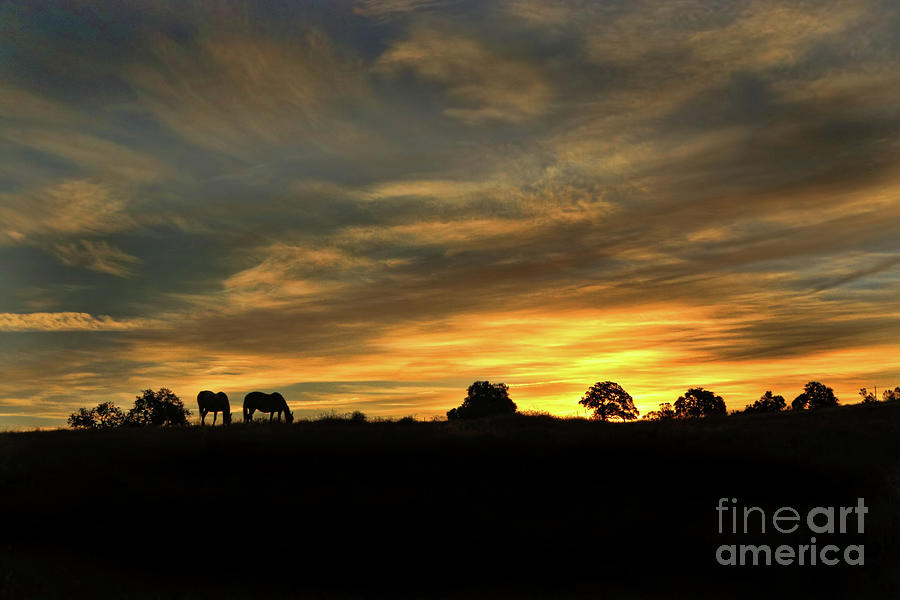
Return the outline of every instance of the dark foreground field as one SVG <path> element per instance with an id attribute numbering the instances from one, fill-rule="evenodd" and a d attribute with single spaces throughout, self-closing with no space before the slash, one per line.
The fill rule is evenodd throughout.
<path id="1" fill-rule="evenodd" d="M 850 406 L 813 413 L 731 418 L 699 423 L 642 423 L 619 425 L 528 416 L 468 423 L 375 423 L 327 422 L 192 429 L 33 432 L 0 434 L 0 598 L 169 598 L 385 596 L 392 597 L 899 597 L 900 405 Z M 722 567 L 715 562 L 715 549 L 723 543 L 807 544 L 809 535 L 718 536 L 716 506 L 721 496 L 767 509 L 855 504 L 863 496 L 869 509 L 864 535 L 820 535 L 818 544 L 865 544 L 865 566 Z"/>

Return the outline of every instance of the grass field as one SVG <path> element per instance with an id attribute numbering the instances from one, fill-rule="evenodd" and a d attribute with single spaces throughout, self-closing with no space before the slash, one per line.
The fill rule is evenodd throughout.
<path id="1" fill-rule="evenodd" d="M 530 415 L 468 422 L 355 422 L 336 420 L 278 425 L 5 433 L 0 435 L 0 598 L 134 597 L 145 598 L 393 596 L 398 597 L 807 597 L 896 597 L 899 589 L 900 404 L 850 406 L 803 413 L 729 417 L 711 421 L 613 424 Z M 720 566 L 715 560 L 720 543 L 806 544 L 810 534 L 718 535 L 716 505 L 723 496 L 770 512 L 783 505 L 805 510 L 815 506 L 854 505 L 861 496 L 869 507 L 864 534 L 820 535 L 819 544 L 865 544 L 865 566 Z"/>

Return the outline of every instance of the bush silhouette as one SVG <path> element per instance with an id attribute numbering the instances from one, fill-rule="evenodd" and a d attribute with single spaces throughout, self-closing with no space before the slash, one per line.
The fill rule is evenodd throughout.
<path id="1" fill-rule="evenodd" d="M 900 387 L 895 387 L 893 390 L 889 389 L 884 390 L 882 394 L 882 400 L 886 402 L 900 401 Z"/>
<path id="2" fill-rule="evenodd" d="M 743 412 L 748 413 L 760 413 L 779 412 L 786 409 L 786 402 L 782 395 L 775 395 L 770 391 L 766 391 L 760 398 L 751 405 L 747 405 Z"/>
<path id="3" fill-rule="evenodd" d="M 181 400 L 169 388 L 161 388 L 155 392 L 150 389 L 144 390 L 141 395 L 136 397 L 134 407 L 130 409 L 125 419 L 125 424 L 131 426 L 141 426 L 188 425 L 187 417 L 191 414 L 189 410 L 185 408 Z"/>
<path id="4" fill-rule="evenodd" d="M 634 404 L 633 399 L 618 383 L 607 381 L 594 383 L 578 403 L 593 410 L 592 418 L 604 421 L 617 417 L 624 421 L 636 419 L 639 413 Z"/>
<path id="5" fill-rule="evenodd" d="M 727 415 L 727 411 L 723 398 L 714 394 L 714 393 L 700 387 L 689 389 L 684 395 L 679 397 L 674 404 L 675 418 L 699 418 L 715 416 L 723 416 Z"/>
<path id="6" fill-rule="evenodd" d="M 859 389 L 859 394 L 861 398 L 861 402 L 865 404 L 874 403 L 879 401 L 874 392 L 869 392 L 866 387 L 864 387 Z"/>
<path id="7" fill-rule="evenodd" d="M 487 381 L 477 381 L 468 387 L 467 396 L 460 407 L 449 410 L 447 416 L 449 420 L 478 418 L 497 415 L 514 414 L 518 407 L 509 397 L 507 385 L 502 383 L 492 384 Z"/>
<path id="8" fill-rule="evenodd" d="M 77 411 L 69 416 L 68 421 L 68 425 L 73 428 L 86 428 L 102 429 L 118 427 L 122 425 L 125 419 L 123 411 L 112 402 L 104 402 L 91 409 L 81 408 Z"/>
<path id="9" fill-rule="evenodd" d="M 893 389 L 885 389 L 882 393 L 881 401 L 888 402 L 896 401 L 900 400 L 900 387 L 896 387 Z M 876 392 L 870 392 L 865 388 L 860 388 L 859 393 L 862 399 L 862 403 L 871 403 L 878 402 L 879 400 L 876 395 L 877 389 L 876 387 Z"/>
<path id="10" fill-rule="evenodd" d="M 804 387 L 804 392 L 797 396 L 792 403 L 792 410 L 796 410 L 815 409 L 836 406 L 838 405 L 838 399 L 834 394 L 832 388 L 826 386 L 821 383 L 814 381 L 810 381 Z"/>
<path id="11" fill-rule="evenodd" d="M 659 403 L 659 410 L 649 412 L 644 416 L 644 420 L 648 420 L 652 421 L 659 420 L 665 420 L 674 419 L 676 415 L 671 403 Z"/>

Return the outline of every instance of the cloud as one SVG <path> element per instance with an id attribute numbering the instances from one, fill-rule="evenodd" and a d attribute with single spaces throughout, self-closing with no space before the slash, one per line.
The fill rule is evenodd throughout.
<path id="1" fill-rule="evenodd" d="M 54 125 L 71 125 L 80 120 L 78 113 L 72 110 L 64 104 L 47 99 L 39 94 L 0 82 L 0 111 L 4 117 L 21 126 L 24 123 L 33 123 L 41 126 Z"/>
<path id="2" fill-rule="evenodd" d="M 366 17 L 380 19 L 384 19 L 416 11 L 424 11 L 441 8 L 454 3 L 453 0 L 360 0 L 354 5 L 353 13 Z"/>
<path id="3" fill-rule="evenodd" d="M 575 20 L 580 12 L 587 9 L 583 2 L 535 2 L 531 0 L 508 0 L 501 3 L 502 10 L 515 18 L 520 19 L 532 25 L 536 25 L 541 27 L 556 26 Z"/>
<path id="4" fill-rule="evenodd" d="M 0 132 L 0 137 L 17 145 L 64 159 L 95 178 L 113 179 L 117 182 L 131 184 L 152 183 L 173 175 L 172 169 L 150 155 L 100 137 L 78 131 L 40 127 L 19 128 L 7 127 Z"/>
<path id="5" fill-rule="evenodd" d="M 368 187 L 365 197 L 375 200 L 384 198 L 405 197 L 409 196 L 448 201 L 467 198 L 496 189 L 498 186 L 489 182 L 478 182 L 447 180 L 399 180 L 395 181 L 383 181 Z"/>
<path id="6" fill-rule="evenodd" d="M 144 319 L 115 319 L 106 315 L 95 316 L 87 313 L 69 312 L 37 312 L 33 313 L 0 313 L 0 331 L 47 331 L 51 332 L 74 331 L 123 331 L 144 328 L 150 326 L 151 322 Z"/>
<path id="7" fill-rule="evenodd" d="M 434 29 L 423 28 L 414 30 L 409 38 L 394 43 L 378 60 L 377 66 L 388 74 L 396 74 L 408 69 L 424 80 L 443 86 L 454 104 L 444 110 L 444 114 L 470 124 L 493 121 L 520 122 L 538 117 L 546 111 L 553 96 L 552 89 L 543 79 L 541 72 L 528 62 L 491 50 L 479 40 Z"/>
<path id="8" fill-rule="evenodd" d="M 688 41 L 692 52 L 701 65 L 721 65 L 726 72 L 744 68 L 765 69 L 773 65 L 795 62 L 801 53 L 809 49 L 816 41 L 852 27 L 865 13 L 865 5 L 861 2 L 844 2 L 832 3 L 814 11 L 801 7 L 786 6 L 775 2 L 757 2 L 745 9 L 734 21 L 723 27 L 696 32 L 689 36 Z"/>
<path id="9" fill-rule="evenodd" d="M 817 291 L 822 291 L 849 284 L 874 275 L 878 275 L 892 270 L 900 264 L 900 256 L 895 255 L 881 258 L 873 263 L 863 267 L 858 267 L 851 271 L 842 274 L 829 280 L 824 282 L 814 289 Z"/>
<path id="10" fill-rule="evenodd" d="M 365 91 L 353 60 L 339 56 L 330 39 L 315 30 L 305 28 L 286 38 L 266 37 L 251 31 L 219 32 L 189 44 L 158 35 L 153 42 L 154 60 L 133 64 L 127 74 L 143 105 L 173 131 L 192 143 L 230 156 L 245 157 L 250 150 L 293 143 L 331 145 L 339 137 L 356 135 L 349 123 L 331 119 L 328 114 L 339 105 L 352 102 Z"/>
<path id="11" fill-rule="evenodd" d="M 264 258 L 257 264 L 232 275 L 223 282 L 225 303 L 222 308 L 235 307 L 259 309 L 290 305 L 306 298 L 314 298 L 326 294 L 338 293 L 342 285 L 340 280 L 347 271 L 365 269 L 375 264 L 372 260 L 365 258 L 355 258 L 335 248 L 300 247 L 281 244 L 277 244 L 263 249 L 259 252 Z"/>
<path id="12" fill-rule="evenodd" d="M 135 222 L 128 212 L 128 201 L 123 194 L 107 184 L 85 179 L 70 179 L 53 184 L 39 190 L 17 195 L 5 195 L 0 210 L 0 221 L 2 221 L 7 243 L 19 243 L 26 239 L 32 240 L 55 236 L 94 235 L 121 231 L 135 226 Z"/>
<path id="13" fill-rule="evenodd" d="M 104 241 L 81 240 L 77 242 L 68 244 L 58 244 L 52 247 L 52 253 L 66 265 L 82 267 L 120 277 L 127 277 L 132 274 L 131 265 L 141 262 L 137 257 L 128 254 Z"/>
<path id="14" fill-rule="evenodd" d="M 74 241 L 62 241 L 87 235 L 103 235 L 132 229 L 138 225 L 130 213 L 128 200 L 111 186 L 88 180 L 75 179 L 63 181 L 38 191 L 7 197 L 5 205 L 0 205 L 0 217 L 5 227 L 0 233 L 0 245 L 31 245 L 40 247 L 68 266 L 76 266 L 121 277 L 131 276 L 133 266 L 141 261 L 104 240 L 79 239 Z"/>

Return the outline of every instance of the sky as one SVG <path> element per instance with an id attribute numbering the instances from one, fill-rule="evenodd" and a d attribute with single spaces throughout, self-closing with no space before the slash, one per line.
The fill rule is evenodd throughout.
<path id="1" fill-rule="evenodd" d="M 75 408 L 111 400 L 127 408 L 143 388 L 170 387 L 191 408 L 200 389 L 224 390 L 236 406 L 249 390 L 281 391 L 298 417 L 362 410 L 371 416 L 430 418 L 458 405 L 475 379 L 506 383 L 519 409 L 584 416 L 578 400 L 593 382 L 613 380 L 628 390 L 644 413 L 698 385 L 722 395 L 729 409 L 741 409 L 769 389 L 791 400 L 810 379 L 832 386 L 843 403 L 857 402 L 857 389 L 900 385 L 900 4 L 893 0 L 768 2 L 755 0 L 487 1 L 422 0 L 198 2 L 28 2 L 0 3 L 0 428 L 60 426 Z"/>

